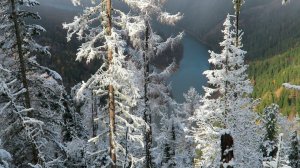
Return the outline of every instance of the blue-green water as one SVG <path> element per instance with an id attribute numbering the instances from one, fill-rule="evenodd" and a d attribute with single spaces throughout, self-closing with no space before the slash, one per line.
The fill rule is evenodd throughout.
<path id="1" fill-rule="evenodd" d="M 194 87 L 201 95 L 203 92 L 202 86 L 206 85 L 207 81 L 206 77 L 202 73 L 209 68 L 208 58 L 209 58 L 208 48 L 204 45 L 191 36 L 186 34 L 182 41 L 184 49 L 183 58 L 180 63 L 179 68 L 171 77 L 170 80 L 172 88 L 172 94 L 175 100 L 180 103 L 184 101 L 183 93 L 186 93 L 190 87 Z"/>

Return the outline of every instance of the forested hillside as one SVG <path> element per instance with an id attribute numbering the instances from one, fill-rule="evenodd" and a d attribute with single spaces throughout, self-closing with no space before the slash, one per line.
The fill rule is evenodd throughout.
<path id="1" fill-rule="evenodd" d="M 300 114 L 300 95 L 299 91 L 295 90 L 288 90 L 281 85 L 284 83 L 290 82 L 293 84 L 300 84 L 300 47 L 294 47 L 281 54 L 274 56 L 270 58 L 265 58 L 253 61 L 251 61 L 249 69 L 249 73 L 251 80 L 254 85 L 253 97 L 262 99 L 261 103 L 258 107 L 257 111 L 261 112 L 265 106 L 272 103 L 276 103 L 280 106 L 282 114 L 294 116 L 296 115 L 296 113 Z"/>
<path id="2" fill-rule="evenodd" d="M 244 42 L 244 48 L 248 51 L 247 58 L 271 56 L 285 51 L 295 46 L 300 40 L 300 21 L 298 15 L 300 11 L 300 1 L 297 0 L 291 1 L 289 5 L 283 6 L 281 4 L 281 0 L 248 0 L 242 8 L 243 12 L 241 14 L 241 28 L 245 31 Z M 168 8 L 173 11 L 182 11 L 185 15 L 184 19 L 179 22 L 178 26 L 185 29 L 199 39 L 215 49 L 219 49 L 216 42 L 221 40 L 222 36 L 218 30 L 221 29 L 224 18 L 223 16 L 228 13 L 232 13 L 233 10 L 227 0 L 200 0 L 202 1 L 188 0 L 184 1 L 178 0 L 174 0 L 167 5 Z"/>
<path id="3" fill-rule="evenodd" d="M 300 45 L 296 27 L 300 27 L 297 22 L 289 25 L 299 15 L 295 0 L 286 5 L 290 0 L 279 1 L 279 0 L 252 1 L 238 0 L 222 1 L 218 0 L 184 1 L 166 5 L 167 0 L 98 0 L 44 1 L 47 6 L 41 7 L 38 0 L 0 0 L 0 168 L 300 168 L 300 127 L 299 123 L 300 101 Z M 186 36 L 182 28 L 212 47 L 209 51 L 190 35 Z M 172 86 L 172 82 L 189 87 L 187 91 Z M 198 79 L 203 81 L 198 85 L 204 89 L 193 88 L 193 81 Z M 184 69 L 183 73 L 175 80 L 171 80 L 179 69 Z M 185 16 L 177 7 L 182 7 L 187 14 L 181 24 L 175 27 Z M 178 101 L 172 91 L 179 93 L 185 99 Z M 199 17 L 192 13 L 203 13 Z M 198 25 L 204 26 L 196 32 Z M 256 59 L 246 59 L 247 55 Z M 196 17 L 204 22 L 195 21 Z M 193 22 L 190 27 L 188 22 Z"/>

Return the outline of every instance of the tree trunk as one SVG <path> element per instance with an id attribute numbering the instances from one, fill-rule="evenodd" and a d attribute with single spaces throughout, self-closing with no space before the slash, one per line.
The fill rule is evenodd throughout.
<path id="1" fill-rule="evenodd" d="M 10 0 L 11 4 L 12 19 L 14 24 L 14 27 L 16 38 L 17 47 L 19 59 L 21 80 L 23 85 L 23 86 L 26 90 L 24 94 L 25 107 L 28 109 L 32 108 L 31 107 L 31 103 L 29 91 L 26 74 L 26 68 L 23 51 L 22 46 L 23 39 L 22 39 L 19 26 L 18 19 L 18 14 L 16 10 L 16 7 L 15 0 Z M 33 161 L 32 159 L 33 164 L 37 164 L 39 160 L 38 154 L 38 150 L 37 150 L 35 145 L 33 143 L 32 145 L 31 144 L 32 148 Z M 27 114 L 28 117 L 33 117 L 33 113 L 32 111 L 28 111 Z"/>
<path id="2" fill-rule="evenodd" d="M 152 142 L 152 125 L 151 127 L 152 121 L 152 117 L 149 110 L 149 105 L 148 100 L 149 102 L 148 93 L 149 75 L 149 58 L 147 54 L 148 53 L 149 43 L 148 45 L 149 39 L 149 34 L 150 36 L 149 29 L 149 24 L 147 21 L 146 25 L 145 38 L 145 47 L 143 56 L 144 62 L 144 103 L 145 107 L 144 112 L 144 119 L 147 124 L 148 124 L 149 128 L 149 129 L 146 128 L 145 135 L 145 139 L 146 163 L 146 168 L 151 168 L 152 166 L 152 158 L 151 154 Z"/>
<path id="3" fill-rule="evenodd" d="M 237 48 L 239 45 L 239 21 L 240 11 L 242 4 L 242 0 L 235 0 L 235 5 L 234 3 L 235 7 L 235 12 L 236 18 L 235 22 L 236 26 L 235 24 L 236 30 L 236 35 L 235 39 L 236 37 L 235 41 L 236 39 L 235 44 Z"/>
<path id="4" fill-rule="evenodd" d="M 115 106 L 114 87 L 111 85 L 109 85 L 108 88 L 108 93 L 109 111 L 109 134 L 110 152 L 110 156 L 113 163 L 112 162 L 111 168 L 116 168 L 116 160 L 117 160 L 116 156 L 116 152 L 115 137 L 114 139 L 115 133 Z M 111 0 L 106 0 L 106 12 L 108 21 L 107 28 L 107 35 L 110 36 L 111 36 L 112 23 L 111 10 Z M 113 56 L 112 47 L 110 46 L 108 46 L 108 65 L 109 67 L 112 63 Z"/>
<path id="5" fill-rule="evenodd" d="M 233 152 L 233 139 L 231 135 L 226 133 L 227 134 L 222 135 L 221 138 L 221 163 L 229 163 L 234 157 Z M 222 168 L 224 167 L 223 164 L 221 164 L 220 168 L 221 167 Z M 227 168 L 232 168 L 232 166 L 228 166 Z"/>
<path id="6" fill-rule="evenodd" d="M 239 45 L 239 17 L 240 11 L 237 11 L 236 14 L 236 47 L 240 46 Z"/>
<path id="7" fill-rule="evenodd" d="M 11 0 L 12 17 L 14 24 L 15 33 L 16 37 L 18 54 L 19 58 L 21 78 L 23 86 L 26 90 L 25 94 L 24 92 L 25 101 L 25 105 L 27 109 L 31 108 L 31 104 L 30 99 L 28 85 L 26 75 L 26 67 L 25 63 L 24 58 L 22 47 L 22 41 L 23 41 L 21 37 L 20 32 L 18 20 L 18 16 L 15 5 L 15 0 Z M 32 112 L 28 112 L 29 117 L 33 116 L 32 115 Z"/>
<path id="8" fill-rule="evenodd" d="M 98 98 L 94 97 L 94 93 L 92 91 L 91 95 L 92 105 L 91 109 L 92 108 L 91 110 L 92 114 L 92 130 L 93 128 L 92 132 L 92 136 L 95 137 L 96 137 L 97 133 L 97 126 L 98 122 L 94 120 L 97 118 L 97 99 Z"/>

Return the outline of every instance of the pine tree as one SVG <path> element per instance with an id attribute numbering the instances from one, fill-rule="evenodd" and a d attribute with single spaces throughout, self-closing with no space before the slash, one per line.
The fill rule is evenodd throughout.
<path id="1" fill-rule="evenodd" d="M 264 126 L 266 130 L 266 132 L 263 143 L 262 148 L 264 155 L 264 160 L 271 160 L 271 159 L 276 157 L 277 149 L 278 151 L 276 144 L 277 146 L 278 132 L 278 126 L 277 117 L 279 114 L 279 106 L 275 104 L 273 104 L 268 107 L 264 109 Z"/>
<path id="2" fill-rule="evenodd" d="M 190 159 L 192 158 L 188 154 L 189 150 L 185 148 L 188 146 L 184 145 L 188 142 L 186 139 L 185 132 L 184 127 L 185 129 L 184 122 L 184 112 L 181 111 L 181 107 L 173 100 L 170 97 L 166 99 L 165 106 L 165 111 L 162 116 L 160 120 L 160 131 L 156 131 L 155 141 L 158 145 L 153 148 L 153 152 L 155 156 L 156 156 L 154 160 L 157 167 L 167 168 L 176 167 L 187 167 L 187 168 L 192 166 Z"/>
<path id="3" fill-rule="evenodd" d="M 252 92 L 252 87 L 246 73 L 247 67 L 244 63 L 244 55 L 247 53 L 241 49 L 242 45 L 241 43 L 236 47 L 230 19 L 231 15 L 228 15 L 224 23 L 224 41 L 220 43 L 223 52 L 220 55 L 210 51 L 211 57 L 208 61 L 213 65 L 214 69 L 203 72 L 208 78 L 209 87 L 204 87 L 205 91 L 205 95 L 202 101 L 203 105 L 197 110 L 196 114 L 197 124 L 195 136 L 198 143 L 198 147 L 203 153 L 203 159 L 201 165 L 205 167 L 213 166 L 230 167 L 261 167 L 262 163 L 262 155 L 259 151 L 261 137 L 258 133 L 259 128 L 256 124 L 257 114 L 253 112 L 252 108 L 254 103 L 248 95 Z M 239 38 L 241 42 L 241 35 Z"/>
<path id="4" fill-rule="evenodd" d="M 85 41 L 81 46 L 77 55 L 77 60 L 86 59 L 88 62 L 93 59 L 99 58 L 104 62 L 99 69 L 87 82 L 83 84 L 77 93 L 77 98 L 81 99 L 85 97 L 84 90 L 91 89 L 94 95 L 106 99 L 106 105 L 101 109 L 99 118 L 93 118 L 96 120 L 103 118 L 109 124 L 109 128 L 100 131 L 97 136 L 90 139 L 89 141 L 95 143 L 97 148 L 91 153 L 97 156 L 92 166 L 109 166 L 113 167 L 122 166 L 129 166 L 123 164 L 128 163 L 136 166 L 141 163 L 141 158 L 134 153 L 143 145 L 143 133 L 139 127 L 144 126 L 144 121 L 141 117 L 134 114 L 132 110 L 135 105 L 137 100 L 140 95 L 138 86 L 134 83 L 135 79 L 134 73 L 128 68 L 130 63 L 127 51 L 131 48 L 127 41 L 131 32 L 127 32 L 128 22 L 135 19 L 135 16 L 126 15 L 121 11 L 111 6 L 111 0 L 106 0 L 95 6 L 86 8 L 81 16 L 74 18 L 74 22 L 69 24 L 63 24 L 68 31 L 68 40 L 76 33 L 79 39 Z M 77 5 L 81 1 L 72 1 Z M 126 143 L 130 145 L 126 149 Z M 101 141 L 104 137 L 105 141 Z"/>
<path id="5" fill-rule="evenodd" d="M 175 141 L 172 140 L 175 136 L 172 131 L 171 120 L 169 112 L 174 110 L 170 107 L 173 101 L 170 96 L 170 86 L 166 85 L 166 80 L 171 74 L 176 66 L 175 61 L 163 71 L 158 73 L 158 70 L 154 70 L 149 76 L 150 77 L 149 90 L 148 95 L 149 93 L 149 110 L 153 116 L 150 116 L 158 119 L 159 123 L 151 123 L 152 129 L 152 137 L 155 137 L 154 141 L 157 145 L 151 147 L 152 155 L 151 157 L 152 159 L 151 163 L 157 166 L 168 167 L 164 164 L 168 164 L 170 160 L 174 160 L 171 156 L 174 156 L 174 145 L 170 145 Z"/>
<path id="6" fill-rule="evenodd" d="M 59 138 L 61 133 L 55 131 L 60 131 L 56 122 L 60 121 L 52 111 L 48 111 L 54 106 L 48 107 L 47 98 L 43 101 L 37 100 L 33 105 L 34 107 L 38 107 L 36 103 L 41 103 L 44 105 L 44 109 L 39 108 L 38 110 L 43 110 L 44 115 L 39 114 L 39 116 L 29 117 L 27 115 L 27 111 L 32 111 L 36 112 L 34 108 L 29 109 L 25 108 L 20 100 L 25 90 L 24 88 L 20 88 L 15 74 L 7 69 L 1 68 L 1 72 L 1 95 L 1 100 L 5 100 L 0 104 L 1 110 L 1 127 L 4 130 L 0 132 L 1 137 L 3 137 L 3 146 L 13 154 L 13 165 L 18 166 L 34 165 L 39 166 L 50 167 L 55 165 L 58 166 L 62 164 L 60 159 L 61 155 Z M 39 158 L 39 163 L 32 163 L 33 155 L 24 155 L 24 153 L 30 153 L 32 150 L 31 146 L 37 150 Z M 43 91 L 37 88 L 37 91 Z M 47 92 L 45 95 L 48 96 Z"/>
<path id="7" fill-rule="evenodd" d="M 201 97 L 197 92 L 195 88 L 190 88 L 187 93 L 184 94 L 185 101 L 182 106 L 182 113 L 184 114 L 182 117 L 184 125 L 185 136 L 184 138 L 185 142 L 180 146 L 184 146 L 182 150 L 185 150 L 187 153 L 184 154 L 187 159 L 187 165 L 195 165 L 195 161 L 196 153 L 195 148 L 196 146 L 193 135 L 194 133 L 193 127 L 196 125 L 195 120 L 193 117 L 195 115 L 196 109 L 200 108 L 200 103 L 202 99 L 202 95 Z"/>
<path id="8" fill-rule="evenodd" d="M 12 157 L 10 153 L 3 149 L 2 150 L 1 143 L 2 143 L 0 138 L 0 168 L 9 168 L 10 166 L 10 162 L 12 161 Z"/>
<path id="9" fill-rule="evenodd" d="M 143 87 L 144 95 L 143 93 L 144 107 L 143 117 L 147 125 L 145 132 L 145 144 L 146 166 L 148 168 L 153 167 L 153 157 L 151 153 L 151 149 L 153 146 L 152 138 L 153 136 L 152 127 L 153 123 L 152 122 L 153 112 L 149 106 L 149 101 L 151 101 L 151 95 L 149 94 L 151 87 L 151 82 L 150 78 L 151 70 L 150 72 L 151 67 L 150 63 L 153 58 L 161 53 L 167 49 L 167 48 L 175 46 L 174 42 L 178 44 L 178 39 L 182 38 L 182 34 L 181 34 L 174 38 L 168 38 L 166 42 L 162 42 L 159 36 L 154 33 L 152 29 L 151 22 L 152 17 L 156 17 L 159 22 L 164 24 L 173 25 L 183 17 L 179 12 L 173 15 L 167 12 L 163 11 L 163 5 L 167 1 L 156 1 L 148 0 L 141 2 L 130 0 L 125 2 L 134 9 L 137 10 L 138 15 L 141 17 L 142 23 L 138 32 L 142 32 L 142 36 L 132 36 L 137 38 L 131 41 L 135 47 L 135 50 L 142 50 L 143 56 L 142 65 L 143 63 L 143 73 L 144 71 L 143 80 L 144 82 Z"/>
<path id="10" fill-rule="evenodd" d="M 8 123 L 14 123 L 14 129 L 5 130 L 8 132 L 2 132 L 1 137 L 5 134 L 10 134 L 10 136 L 6 136 L 2 139 L 6 148 L 13 156 L 14 165 L 19 166 L 29 164 L 47 167 L 57 165 L 61 165 L 62 152 L 60 139 L 61 135 L 60 127 L 64 108 L 62 104 L 62 96 L 65 91 L 61 83 L 62 79 L 56 72 L 46 67 L 40 66 L 35 60 L 34 55 L 50 55 L 48 48 L 35 43 L 34 36 L 46 30 L 40 26 L 26 23 L 27 19 L 40 19 L 39 15 L 30 11 L 30 8 L 40 4 L 34 0 L 23 0 L 19 1 L 11 0 L 5 0 L 0 2 L 0 17 L 1 25 L 0 30 L 1 34 L 0 43 L 0 53 L 4 68 L 11 72 L 7 76 L 6 81 L 11 81 L 4 95 L 9 98 L 7 103 L 11 103 L 10 106 L 0 106 L 6 109 L 4 115 L 1 119 L 2 124 L 2 128 L 7 129 L 11 127 Z M 21 151 L 26 151 L 32 155 L 24 155 Z M 17 149 L 16 146 L 23 146 L 23 148 Z M 27 114 L 18 114 L 20 112 Z M 25 95 L 22 97 L 19 95 Z"/>

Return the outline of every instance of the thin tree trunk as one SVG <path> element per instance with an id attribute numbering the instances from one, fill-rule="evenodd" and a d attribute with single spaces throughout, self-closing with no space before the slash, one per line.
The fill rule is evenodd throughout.
<path id="1" fill-rule="evenodd" d="M 25 107 L 28 109 L 32 108 L 31 107 L 31 102 L 29 93 L 29 89 L 27 81 L 26 72 L 26 68 L 22 46 L 22 40 L 23 42 L 21 35 L 18 20 L 18 14 L 16 10 L 16 7 L 15 0 L 10 0 L 11 4 L 12 15 L 12 19 L 14 23 L 15 35 L 16 35 L 17 47 L 19 59 L 20 67 L 21 79 L 23 86 L 26 90 L 24 93 Z M 37 164 L 39 160 L 38 151 L 35 145 L 32 142 L 32 152 L 33 158 L 32 160 L 33 164 Z M 33 113 L 32 111 L 28 111 L 27 114 L 28 117 L 33 117 Z"/>
<path id="2" fill-rule="evenodd" d="M 176 134 L 174 124 L 174 123 L 173 121 L 172 128 L 172 140 L 173 142 L 171 147 L 172 147 L 171 151 L 172 149 L 172 157 L 175 157 L 176 151 Z M 170 166 L 174 167 L 175 168 L 176 166 L 176 162 L 173 162 Z"/>
<path id="3" fill-rule="evenodd" d="M 235 39 L 236 37 L 235 41 L 236 39 L 235 44 L 237 48 L 239 45 L 239 23 L 240 11 L 242 3 L 242 0 L 236 0 L 235 5 L 234 3 L 235 7 L 235 10 L 236 18 L 235 22 L 236 26 L 235 24 L 236 30 L 236 35 Z"/>
<path id="4" fill-rule="evenodd" d="M 234 157 L 233 152 L 233 139 L 231 135 L 229 134 L 225 134 L 221 136 L 221 163 L 229 163 Z M 227 100 L 230 99 L 226 96 L 228 96 L 229 82 L 227 81 L 225 81 L 225 89 L 224 98 L 225 108 L 224 112 L 225 124 L 225 128 L 226 130 L 228 119 L 227 121 L 227 116 L 230 112 L 228 108 L 228 104 Z M 227 76 L 228 74 L 229 68 L 230 68 L 228 64 L 228 53 L 226 53 L 225 68 L 225 72 Z M 223 164 L 221 164 L 221 166 L 219 167 L 223 168 Z M 232 168 L 230 165 L 228 168 Z"/>
<path id="5" fill-rule="evenodd" d="M 275 168 L 279 168 L 280 166 L 280 160 L 281 154 L 282 140 L 282 134 L 280 134 L 279 137 L 278 147 L 278 151 L 276 157 L 276 161 L 275 159 L 276 163 Z"/>
<path id="6" fill-rule="evenodd" d="M 241 12 L 237 11 L 236 14 L 236 44 L 235 44 L 237 48 L 239 45 L 239 13 Z"/>
<path id="7" fill-rule="evenodd" d="M 128 134 L 129 128 L 127 126 L 126 130 L 126 133 L 125 140 L 126 138 L 125 143 L 125 162 L 123 166 L 123 168 L 127 168 L 128 166 L 127 167 L 128 155 Z"/>
<path id="8" fill-rule="evenodd" d="M 110 156 L 113 163 L 111 166 L 111 168 L 116 168 L 116 160 L 117 160 L 116 156 L 116 152 L 115 137 L 114 139 L 115 133 L 115 104 L 114 89 L 113 85 L 109 85 L 108 88 L 108 92 L 109 110 L 109 136 L 110 152 Z M 107 35 L 110 36 L 111 34 L 112 24 L 111 9 L 112 11 L 111 4 L 111 0 L 106 0 L 106 12 L 108 21 L 107 28 Z M 113 55 L 112 48 L 111 46 L 108 46 L 108 59 L 109 67 L 112 63 Z"/>
<path id="9" fill-rule="evenodd" d="M 16 37 L 17 45 L 18 52 L 20 65 L 21 78 L 23 86 L 26 90 L 26 91 L 24 94 L 25 100 L 25 104 L 26 108 L 31 108 L 31 103 L 29 93 L 28 85 L 26 75 L 26 67 L 24 59 L 24 56 L 22 48 L 22 38 L 21 38 L 19 26 L 17 13 L 15 5 L 15 0 L 11 0 L 12 17 L 14 24 L 15 33 Z M 29 117 L 31 117 L 32 116 L 32 112 L 28 112 Z"/>
<path id="10" fill-rule="evenodd" d="M 95 137 L 96 137 L 97 131 L 96 132 L 97 122 L 96 124 L 95 120 L 97 117 L 97 110 L 96 112 L 97 108 L 96 99 L 94 96 L 94 94 L 92 91 L 91 95 L 92 105 L 91 109 L 92 108 L 91 110 L 92 114 L 92 136 Z"/>
<path id="11" fill-rule="evenodd" d="M 146 168 L 151 168 L 152 166 L 152 158 L 151 154 L 152 142 L 152 125 L 151 127 L 152 121 L 152 117 L 149 111 L 149 102 L 148 93 L 149 75 L 149 59 L 147 55 L 149 47 L 149 43 L 148 45 L 149 39 L 149 24 L 147 21 L 146 25 L 145 38 L 145 47 L 143 56 L 144 62 L 144 103 L 145 107 L 144 112 L 144 119 L 147 124 L 148 124 L 149 128 L 148 130 L 146 127 L 145 136 L 145 144 L 146 156 Z"/>

